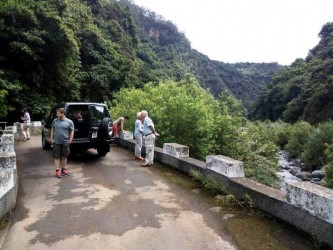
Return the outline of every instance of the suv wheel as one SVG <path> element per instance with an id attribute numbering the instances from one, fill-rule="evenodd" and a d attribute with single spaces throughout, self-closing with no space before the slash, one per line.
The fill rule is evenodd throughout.
<path id="1" fill-rule="evenodd" d="M 51 148 L 51 146 L 47 141 L 44 135 L 42 135 L 42 146 L 44 150 L 50 150 Z"/>
<path id="2" fill-rule="evenodd" d="M 111 139 L 113 131 L 113 124 L 110 118 L 106 117 L 101 121 L 99 131 L 99 139 L 106 140 L 107 140 Z"/>
<path id="3" fill-rule="evenodd" d="M 104 157 L 102 156 L 106 156 L 106 155 L 110 150 L 110 145 L 106 144 L 102 144 L 104 145 L 99 145 L 97 148 L 97 152 L 99 156 Z"/>

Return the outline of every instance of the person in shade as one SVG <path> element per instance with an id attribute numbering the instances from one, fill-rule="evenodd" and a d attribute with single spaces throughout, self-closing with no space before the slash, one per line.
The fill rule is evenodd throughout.
<path id="1" fill-rule="evenodd" d="M 137 114 L 137 118 L 135 122 L 134 139 L 135 137 L 135 159 L 140 160 L 144 160 L 141 155 L 142 146 L 143 134 L 143 121 L 142 119 L 141 112 L 138 112 Z"/>
<path id="2" fill-rule="evenodd" d="M 148 112 L 144 109 L 141 113 L 142 118 L 144 122 L 143 123 L 143 134 L 145 142 L 146 152 L 145 163 L 141 164 L 141 166 L 146 167 L 153 165 L 154 157 L 154 153 L 155 139 L 160 135 L 156 132 L 153 121 L 148 116 Z"/>
<path id="3" fill-rule="evenodd" d="M 56 177 L 61 178 L 61 175 L 69 175 L 68 169 L 66 167 L 67 162 L 67 158 L 70 153 L 70 145 L 73 139 L 74 135 L 74 124 L 72 120 L 66 118 L 65 114 L 66 112 L 64 108 L 57 109 L 57 117 L 53 121 L 50 134 L 51 140 L 52 145 L 53 143 L 53 152 L 55 160 Z M 61 172 L 59 171 L 61 166 Z"/>
<path id="4" fill-rule="evenodd" d="M 24 138 L 23 140 L 26 141 L 26 140 L 30 140 L 30 134 L 29 129 L 31 122 L 30 114 L 28 113 L 26 108 L 24 108 L 22 109 L 23 117 L 22 115 L 21 119 L 23 122 L 23 131 L 22 131 Z"/>

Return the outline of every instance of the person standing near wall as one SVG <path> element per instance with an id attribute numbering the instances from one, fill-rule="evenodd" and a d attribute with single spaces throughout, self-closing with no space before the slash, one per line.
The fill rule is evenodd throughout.
<path id="1" fill-rule="evenodd" d="M 73 139 L 74 135 L 74 124 L 72 120 L 66 118 L 65 113 L 65 108 L 61 108 L 57 110 L 57 117 L 53 121 L 50 134 L 51 140 L 52 145 L 53 143 L 53 152 L 55 160 L 56 177 L 61 178 L 61 175 L 70 175 L 66 167 L 67 162 L 67 158 L 70 153 L 70 145 Z M 59 171 L 61 166 L 61 172 Z"/>
<path id="2" fill-rule="evenodd" d="M 143 126 L 141 112 L 138 112 L 137 114 L 137 118 L 135 122 L 135 125 L 134 136 L 136 144 L 135 145 L 135 159 L 142 160 L 144 160 L 144 158 L 142 158 L 141 153 L 143 136 Z"/>
<path id="3" fill-rule="evenodd" d="M 23 122 L 23 131 L 22 131 L 24 138 L 23 140 L 26 141 L 26 140 L 30 140 L 30 134 L 29 129 L 31 122 L 30 114 L 28 113 L 26 108 L 24 108 L 22 109 L 23 117 L 22 115 L 21 119 Z"/>
<path id="4" fill-rule="evenodd" d="M 160 135 L 156 132 L 153 121 L 148 117 L 148 113 L 145 109 L 141 112 L 141 116 L 144 122 L 143 125 L 143 134 L 145 142 L 146 152 L 145 163 L 141 164 L 141 166 L 146 167 L 153 165 L 154 155 L 155 138 L 159 136 Z"/>

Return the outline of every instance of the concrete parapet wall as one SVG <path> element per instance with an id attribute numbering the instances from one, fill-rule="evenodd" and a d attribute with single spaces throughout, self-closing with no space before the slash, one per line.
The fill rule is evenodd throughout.
<path id="1" fill-rule="evenodd" d="M 215 155 L 211 156 L 207 156 L 206 159 L 207 168 L 224 175 L 230 178 L 237 177 L 245 177 L 244 168 L 244 163 L 230 158 L 222 155 Z"/>
<path id="2" fill-rule="evenodd" d="M 8 129 L 7 134 L 3 134 L 0 138 L 0 219 L 15 207 L 16 203 L 17 195 L 17 186 L 18 181 L 17 178 L 16 159 L 16 155 L 14 149 L 14 133 L 10 134 Z"/>
<path id="3" fill-rule="evenodd" d="M 164 143 L 163 148 L 163 153 L 171 155 L 178 158 L 183 157 L 189 157 L 189 147 L 187 146 L 182 145 L 175 143 Z"/>
<path id="4" fill-rule="evenodd" d="M 314 215 L 328 222 L 333 224 L 333 190 L 311 183 L 307 182 L 300 182 L 298 183 L 286 183 L 286 200 L 290 203 L 305 210 Z M 332 232 L 332 238 L 333 236 L 333 230 Z"/>
<path id="5" fill-rule="evenodd" d="M 134 132 L 128 131 L 123 131 L 122 136 L 122 138 L 120 139 L 130 140 L 134 138 L 133 133 Z"/>
<path id="6" fill-rule="evenodd" d="M 314 236 L 319 240 L 333 248 L 333 239 L 332 235 L 333 229 L 333 223 L 322 218 L 307 211 L 301 206 L 293 204 L 286 199 L 286 195 L 283 191 L 272 188 L 252 180 L 245 177 L 230 177 L 220 173 L 210 166 L 209 169 L 207 165 L 204 161 L 199 161 L 189 157 L 185 157 L 179 158 L 163 152 L 163 148 L 155 147 L 155 160 L 186 173 L 189 173 L 194 170 L 199 172 L 206 177 L 212 177 L 225 187 L 226 190 L 231 194 L 235 195 L 236 198 L 241 199 L 249 197 L 255 206 L 261 210 L 275 217 L 292 225 L 301 230 Z M 135 140 L 126 140 L 118 139 L 117 143 L 121 146 L 134 150 L 135 144 Z"/>

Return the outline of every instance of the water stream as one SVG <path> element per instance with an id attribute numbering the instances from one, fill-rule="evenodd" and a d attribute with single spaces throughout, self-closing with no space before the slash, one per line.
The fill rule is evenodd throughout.
<path id="1" fill-rule="evenodd" d="M 324 176 L 325 176 L 324 172 L 320 170 L 310 171 L 310 167 L 303 163 L 298 159 L 289 158 L 287 152 L 281 149 L 278 154 L 278 160 L 279 170 L 276 174 L 280 180 L 279 183 L 281 190 L 285 190 L 286 183 L 297 183 L 303 181 L 309 181 L 316 184 L 322 185 Z"/>
<path id="2" fill-rule="evenodd" d="M 279 171 L 275 174 L 280 178 L 279 185 L 283 191 L 284 189 L 285 191 L 286 183 L 295 183 L 303 181 L 299 178 L 290 173 L 290 170 L 296 165 L 294 160 L 289 159 L 287 153 L 285 152 L 286 151 L 280 150 L 278 154 L 278 159 Z"/>

